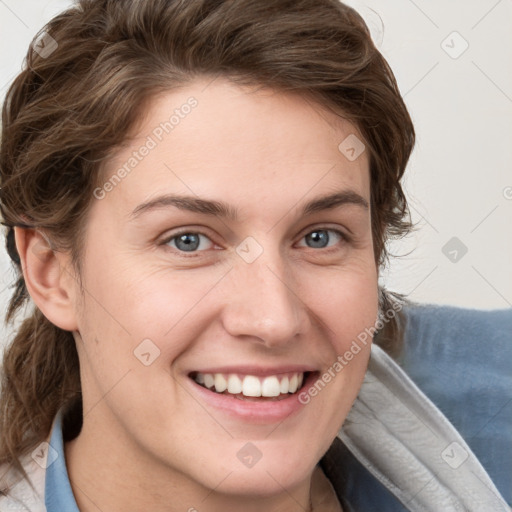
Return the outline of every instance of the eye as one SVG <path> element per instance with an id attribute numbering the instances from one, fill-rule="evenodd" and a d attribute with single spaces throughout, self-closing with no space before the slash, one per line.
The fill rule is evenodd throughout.
<path id="1" fill-rule="evenodd" d="M 160 245 L 166 246 L 171 249 L 179 253 L 191 253 L 204 251 L 210 249 L 215 245 L 207 235 L 193 231 L 186 231 L 172 235 L 162 241 Z M 341 241 L 348 241 L 348 237 L 339 230 L 326 228 L 315 229 L 301 238 L 306 241 L 307 247 L 315 249 L 323 249 L 335 246 Z"/>
<path id="2" fill-rule="evenodd" d="M 341 240 L 347 241 L 347 238 L 341 231 L 333 229 L 316 229 L 310 232 L 302 238 L 307 241 L 305 242 L 310 244 L 309 247 L 323 249 L 329 247 L 329 243 L 332 242 L 331 246 L 335 245 Z"/>
<path id="3" fill-rule="evenodd" d="M 162 245 L 169 245 L 171 248 L 176 249 L 181 252 L 195 252 L 199 250 L 203 250 L 208 249 L 208 244 L 213 245 L 213 242 L 205 235 L 195 232 L 184 232 L 173 235 L 162 242 Z"/>

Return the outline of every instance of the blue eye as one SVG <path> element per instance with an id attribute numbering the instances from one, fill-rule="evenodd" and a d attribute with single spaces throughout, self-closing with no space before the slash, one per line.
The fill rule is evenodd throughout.
<path id="1" fill-rule="evenodd" d="M 328 247 L 330 242 L 334 240 L 335 244 L 341 240 L 345 240 L 346 238 L 343 233 L 337 230 L 331 229 L 317 229 L 312 231 L 302 238 L 313 243 L 308 247 L 314 248 L 318 248 L 322 249 Z M 329 235 L 329 233 L 334 233 L 334 236 Z"/>
<path id="2" fill-rule="evenodd" d="M 209 237 L 201 233 L 190 231 L 176 234 L 164 240 L 161 245 L 167 246 L 179 253 L 191 253 L 200 252 L 206 250 L 214 244 Z M 300 240 L 306 240 L 307 247 L 315 249 L 323 249 L 334 246 L 342 240 L 347 240 L 347 237 L 339 230 L 327 229 L 316 229 L 303 236 Z"/>
<path id="3" fill-rule="evenodd" d="M 180 251 L 187 252 L 193 252 L 197 251 L 201 247 L 203 250 L 204 248 L 201 243 L 201 238 L 208 240 L 210 239 L 203 234 L 192 232 L 186 232 L 176 235 L 175 235 L 164 242 L 166 245 L 174 241 L 174 247 Z"/>

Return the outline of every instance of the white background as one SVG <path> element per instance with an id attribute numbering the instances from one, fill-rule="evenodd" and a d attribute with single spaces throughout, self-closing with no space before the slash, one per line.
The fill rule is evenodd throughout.
<path id="1" fill-rule="evenodd" d="M 406 294 L 415 301 L 484 309 L 512 307 L 512 73 L 512 0 L 360 0 L 346 1 L 360 12 L 369 24 L 375 41 L 394 71 L 416 127 L 417 143 L 405 179 L 405 188 L 417 229 L 413 235 L 392 246 L 395 257 L 381 276 L 388 288 Z M 20 69 L 31 39 L 47 20 L 72 2 L 62 0 L 0 0 L 0 98 L 3 99 L 8 86 Z M 0 303 L 4 311 L 10 296 L 14 273 L 2 242 L 0 249 Z M 468 249 L 464 257 L 458 246 L 443 248 L 455 236 Z M 6 342 L 11 330 L 0 325 L 0 345 Z"/>

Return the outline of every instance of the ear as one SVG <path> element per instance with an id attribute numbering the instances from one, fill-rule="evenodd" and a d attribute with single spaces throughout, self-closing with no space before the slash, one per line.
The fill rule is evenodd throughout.
<path id="1" fill-rule="evenodd" d="M 55 325 L 66 331 L 78 330 L 75 306 L 75 300 L 76 294 L 79 290 L 79 286 L 71 266 L 69 255 L 52 249 L 51 244 L 45 234 L 37 229 L 14 227 L 16 246 L 21 262 L 23 274 L 26 286 L 31 298 L 47 319 Z"/>

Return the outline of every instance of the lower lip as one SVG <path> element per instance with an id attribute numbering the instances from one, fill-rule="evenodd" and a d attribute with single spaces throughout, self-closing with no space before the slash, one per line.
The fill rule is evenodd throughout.
<path id="1" fill-rule="evenodd" d="M 227 395 L 218 393 L 211 391 L 195 382 L 192 378 L 186 377 L 193 389 L 194 393 L 199 395 L 201 399 L 208 404 L 230 416 L 252 423 L 273 423 L 280 422 L 292 415 L 297 413 L 304 405 L 298 399 L 300 390 L 286 398 L 276 401 L 262 400 L 261 402 L 253 401 L 246 401 Z M 317 380 L 317 372 L 311 372 L 306 379 L 301 387 L 302 390 L 307 388 Z"/>

